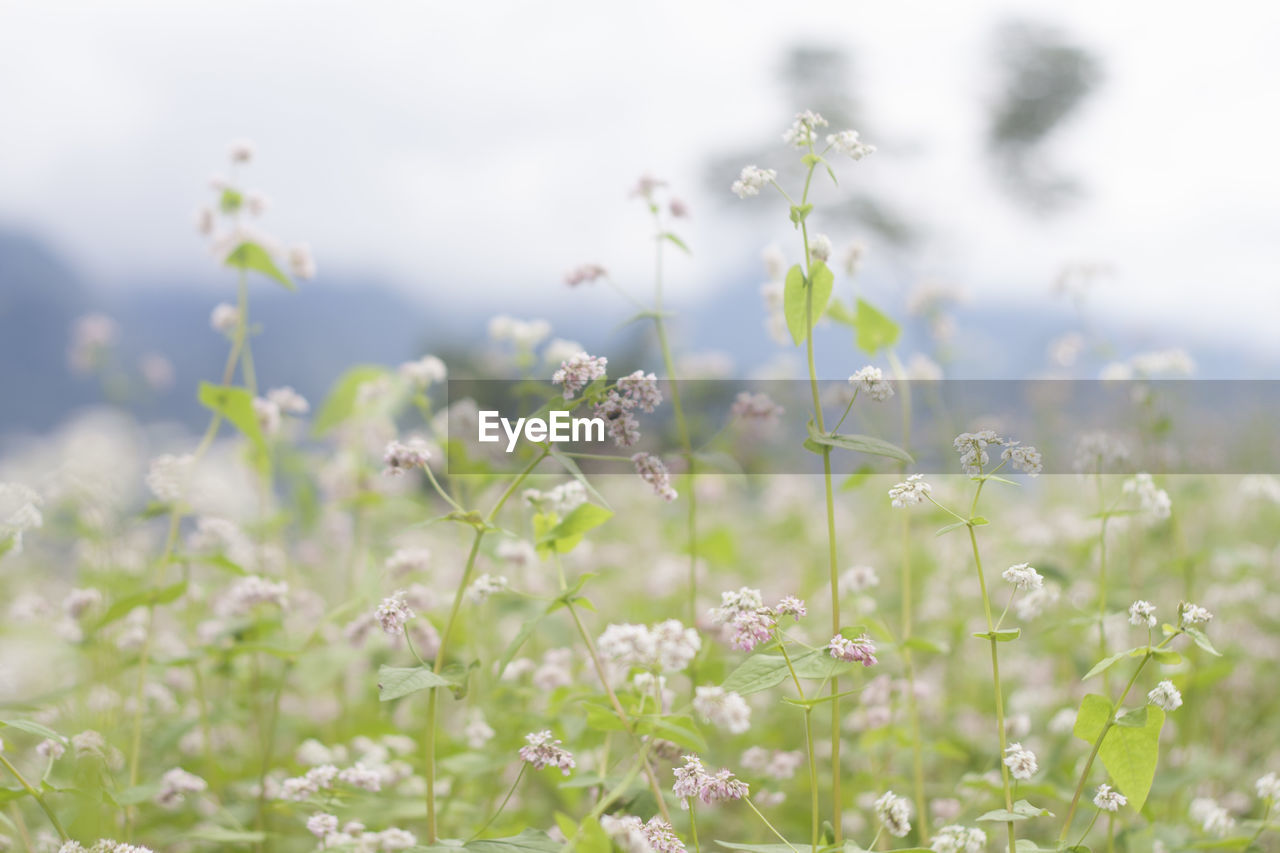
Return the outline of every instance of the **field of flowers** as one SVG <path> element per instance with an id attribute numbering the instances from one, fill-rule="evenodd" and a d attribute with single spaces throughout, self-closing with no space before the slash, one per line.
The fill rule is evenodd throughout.
<path id="1" fill-rule="evenodd" d="M 933 378 L 938 368 L 899 349 L 899 323 L 851 293 L 859 250 L 840 258 L 817 224 L 876 149 L 802 112 L 775 154 L 800 164 L 803 181 L 785 186 L 775 170 L 748 165 L 731 189 L 746 204 L 772 205 L 789 245 L 767 253 L 769 331 L 795 345 L 808 361 L 807 410 L 744 391 L 724 412 L 723 437 L 800 423 L 813 473 L 731 474 L 690 427 L 697 401 L 681 398 L 661 272 L 688 250 L 679 230 L 685 207 L 660 180 L 643 178 L 633 194 L 653 215 L 656 275 L 649 285 L 617 282 L 597 263 L 572 269 L 566 286 L 615 287 L 653 335 L 655 364 L 614 364 L 556 337 L 544 322 L 495 317 L 483 358 L 489 378 L 524 380 L 525 415 L 561 409 L 604 418 L 609 440 L 591 451 L 523 440 L 509 456 L 476 443 L 476 405 L 449 393 L 452 366 L 431 355 L 402 365 L 352 367 L 321 401 L 256 381 L 252 297 L 258 287 L 297 287 L 317 271 L 308 246 L 286 248 L 254 227 L 261 199 L 244 187 L 254 150 L 240 143 L 199 224 L 238 299 L 212 308 L 211 333 L 226 337 L 227 358 L 195 392 L 210 414 L 202 437 L 138 423 L 125 410 L 94 410 L 0 462 L 0 851 L 340 850 L 609 851 L 1147 851 L 1277 849 L 1273 805 L 1280 793 L 1274 652 L 1280 651 L 1280 597 L 1270 583 L 1279 558 L 1280 482 L 1268 477 L 1190 476 L 1135 470 L 1136 451 L 1160 436 L 1143 426 L 1081 436 L 1070 460 L 1042 458 L 1035 434 L 1003 435 L 990 423 L 961 424 L 947 471 L 919 471 L 909 433 L 859 434 L 865 410 L 910 412 L 910 379 Z M 111 346 L 100 319 L 80 326 L 73 361 L 91 371 Z M 850 337 L 846 362 L 817 365 L 812 341 L 819 322 Z M 1125 367 L 1135 383 L 1152 370 L 1151 358 Z M 818 382 L 837 377 L 847 393 L 834 399 Z M 663 412 L 671 434 L 649 441 Z"/>

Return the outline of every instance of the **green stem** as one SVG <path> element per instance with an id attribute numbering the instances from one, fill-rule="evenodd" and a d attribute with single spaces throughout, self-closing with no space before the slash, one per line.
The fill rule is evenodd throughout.
<path id="1" fill-rule="evenodd" d="M 998 646 L 994 634 L 995 627 L 974 527 L 968 527 L 982 597 L 988 633 L 994 635 L 989 638 L 993 677 L 993 686 L 999 746 L 999 756 L 1006 809 L 1012 811 L 1013 802 L 1008 766 L 1003 762 L 1007 745 L 1002 689 L 999 671 Z M 1016 853 L 1015 825 L 1013 821 L 1008 821 L 1007 826 L 1009 853 Z M 970 515 L 975 511 L 984 481 L 980 481 L 976 491 Z"/>
<path id="2" fill-rule="evenodd" d="M 4 766 L 17 780 L 23 788 L 35 801 L 48 818 L 64 842 L 68 841 L 69 837 L 55 814 L 39 790 L 33 787 L 18 770 L 4 755 L 0 753 L 0 765 Z"/>
<path id="3" fill-rule="evenodd" d="M 1067 814 L 1059 838 L 1060 843 L 1065 843 L 1075 813 L 1077 809 L 1091 769 L 1106 735 L 1115 724 L 1115 714 L 1121 706 L 1144 668 L 1153 655 L 1153 649 L 1149 648 L 1132 675 L 1118 699 L 1113 703 L 1108 719 L 1093 744 L 1090 753 L 1082 770 Z M 1154 650 L 1163 649 L 1175 637 L 1182 633 L 1180 628 L 1164 640 Z"/>
<path id="4" fill-rule="evenodd" d="M 758 809 L 748 796 L 743 798 L 746 803 L 756 815 L 774 835 L 778 838 L 794 853 L 800 853 L 768 820 Z"/>
<path id="5" fill-rule="evenodd" d="M 693 798 L 686 798 L 690 819 L 690 823 L 691 839 L 693 843 L 695 853 L 700 853 L 700 844 L 698 838 L 696 819 L 695 813 L 696 809 Z"/>
<path id="6" fill-rule="evenodd" d="M 471 837 L 466 840 L 467 844 L 479 838 L 483 833 L 504 810 L 517 788 L 528 766 L 526 763 L 522 762 L 517 776 L 498 808 Z"/>

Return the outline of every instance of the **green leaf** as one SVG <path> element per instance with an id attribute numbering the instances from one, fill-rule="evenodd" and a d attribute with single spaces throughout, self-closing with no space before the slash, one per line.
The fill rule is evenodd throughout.
<path id="1" fill-rule="evenodd" d="M 536 853 L 559 853 L 563 845 L 552 840 L 546 833 L 530 829 L 526 829 L 517 836 L 498 839 L 485 839 L 468 842 L 463 849 L 471 851 L 494 851 L 494 853 L 503 853 L 503 851 L 532 851 Z"/>
<path id="2" fill-rule="evenodd" d="M 911 637 L 902 643 L 902 647 L 911 650 L 937 654 L 945 654 L 949 649 L 946 644 L 928 640 L 922 637 Z"/>
<path id="3" fill-rule="evenodd" d="M 229 386 L 219 386 L 203 381 L 199 386 L 198 399 L 202 405 L 224 417 L 251 441 L 257 451 L 265 458 L 267 451 L 266 442 L 253 403 L 253 396 L 247 389 Z"/>
<path id="4" fill-rule="evenodd" d="M 1221 653 L 1214 647 L 1207 636 L 1201 629 L 1193 627 L 1187 627 L 1183 629 L 1193 640 L 1197 646 L 1212 655 L 1221 657 Z"/>
<path id="5" fill-rule="evenodd" d="M 966 528 L 970 525 L 968 521 L 959 521 L 944 526 L 936 531 L 935 536 L 940 536 L 957 529 Z"/>
<path id="6" fill-rule="evenodd" d="M 806 281 L 801 265 L 792 265 L 786 274 L 784 286 L 784 314 L 787 326 L 794 342 L 798 346 L 806 340 L 808 332 L 806 321 Z"/>
<path id="7" fill-rule="evenodd" d="M 856 303 L 856 310 L 854 322 L 855 338 L 858 347 L 869 354 L 874 354 L 880 350 L 892 347 L 899 338 L 901 329 L 894 321 L 860 297 Z"/>
<path id="8" fill-rule="evenodd" d="M 765 844 L 748 844 L 729 842 L 717 839 L 716 844 L 725 849 L 733 851 L 745 851 L 745 853 L 793 853 L 797 850 L 803 850 L 811 846 L 806 844 L 788 845 L 779 843 Z"/>
<path id="9" fill-rule="evenodd" d="M 813 204 L 807 204 L 799 206 L 792 205 L 789 212 L 790 219 L 797 227 L 802 223 L 813 210 Z"/>
<path id="10" fill-rule="evenodd" d="M 744 696 L 770 689 L 785 681 L 790 675 L 785 659 L 781 656 L 762 654 L 755 654 L 745 660 L 721 685 L 724 690 L 737 693 Z"/>
<path id="11" fill-rule="evenodd" d="M 1148 715 L 1147 706 L 1143 706 L 1117 715 L 1114 725 L 1134 728 L 1143 728 L 1147 723 Z"/>
<path id="12" fill-rule="evenodd" d="M 668 240 L 689 255 L 693 255 L 688 246 L 676 235 L 669 232 L 665 232 L 660 236 L 664 239 Z"/>
<path id="13" fill-rule="evenodd" d="M 263 247 L 251 242 L 242 243 L 228 255 L 225 262 L 227 266 L 247 271 L 257 272 L 274 280 L 289 290 L 294 290 L 296 285 L 277 267 L 272 257 Z"/>
<path id="14" fill-rule="evenodd" d="M 1053 813 L 1046 809 L 1035 806 L 1024 799 L 1016 801 L 1011 810 L 1001 809 L 988 812 L 978 817 L 977 821 L 986 821 L 1003 822 L 1020 821 L 1043 816 L 1053 816 Z"/>
<path id="15" fill-rule="evenodd" d="M 971 636 L 980 639 L 994 640 L 998 642 L 1010 642 L 1019 638 L 1021 628 L 1015 628 L 1013 629 L 1005 629 L 988 632 L 975 633 Z"/>
<path id="16" fill-rule="evenodd" d="M 831 300 L 827 308 L 826 316 L 838 323 L 854 328 L 856 323 L 856 316 L 852 309 L 847 306 L 842 300 L 837 298 Z"/>
<path id="17" fill-rule="evenodd" d="M 607 509 L 611 509 L 609 504 L 587 479 L 576 462 L 553 445 L 548 445 L 549 455 L 556 461 L 580 483 L 595 502 Z"/>
<path id="18" fill-rule="evenodd" d="M 577 507 L 554 527 L 538 540 L 538 548 L 566 554 L 580 543 L 584 533 L 602 524 L 614 515 L 611 511 L 587 502 Z"/>
<path id="19" fill-rule="evenodd" d="M 115 601 L 94 625 L 94 630 L 98 630 L 126 616 L 138 607 L 157 606 L 173 602 L 182 596 L 187 591 L 187 581 L 182 581 L 175 584 L 157 589 L 135 593 Z"/>
<path id="20" fill-rule="evenodd" d="M 810 325 L 815 325 L 822 316 L 831 296 L 835 276 L 823 261 L 813 261 L 810 268 L 810 276 L 806 278 L 800 266 L 796 264 L 788 270 L 784 287 L 784 313 L 788 328 L 796 345 L 804 343 L 808 336 Z M 813 296 L 810 306 L 810 292 Z M 809 313 L 811 309 L 811 324 Z"/>
<path id="21" fill-rule="evenodd" d="M 1124 651 L 1108 656 L 1097 663 L 1083 676 L 1082 680 L 1088 680 L 1104 672 L 1109 669 L 1117 663 L 1129 656 L 1129 651 Z"/>
<path id="22" fill-rule="evenodd" d="M 455 687 L 455 683 L 435 673 L 431 668 L 424 666 L 401 668 L 382 665 L 379 669 L 378 678 L 379 700 L 383 702 L 390 701 L 425 689 L 439 687 Z"/>
<path id="23" fill-rule="evenodd" d="M 913 457 L 903 449 L 891 443 L 872 436 L 853 434 L 827 435 L 819 432 L 811 420 L 808 426 L 809 440 L 819 445 L 886 457 L 910 464 L 914 462 Z"/>
<path id="24" fill-rule="evenodd" d="M 1145 718 L 1141 727 L 1118 724 L 1110 729 L 1103 740 L 1098 756 L 1115 783 L 1117 789 L 1127 797 L 1131 806 L 1137 811 L 1141 811 L 1152 785 L 1158 760 L 1160 732 L 1165 719 L 1164 711 L 1156 706 L 1145 706 Z"/>
<path id="25" fill-rule="evenodd" d="M 7 727 L 23 731 L 43 738 L 50 739 L 60 742 L 65 742 L 65 739 L 55 731 L 36 722 L 19 719 L 17 720 L 0 720 L 0 727 Z"/>
<path id="26" fill-rule="evenodd" d="M 1162 665 L 1169 666 L 1175 666 L 1181 663 L 1183 659 L 1180 653 L 1171 649 L 1153 649 L 1151 653 L 1154 660 Z"/>
<path id="27" fill-rule="evenodd" d="M 1094 743 L 1111 717 L 1112 709 L 1112 704 L 1106 697 L 1096 694 L 1089 694 L 1084 697 L 1078 710 L 1073 729 L 1073 736 L 1087 743 Z"/>
<path id="28" fill-rule="evenodd" d="M 333 384 L 313 423 L 313 433 L 318 436 L 323 435 L 346 420 L 353 414 L 360 386 L 379 379 L 388 374 L 387 368 L 374 365 L 357 365 L 345 371 Z"/>
<path id="29" fill-rule="evenodd" d="M 267 835 L 263 832 L 236 830 L 219 827 L 206 827 L 193 830 L 185 834 L 185 838 L 196 841 L 201 841 L 224 845 L 231 845 L 236 846 L 260 843 L 267 839 Z"/>

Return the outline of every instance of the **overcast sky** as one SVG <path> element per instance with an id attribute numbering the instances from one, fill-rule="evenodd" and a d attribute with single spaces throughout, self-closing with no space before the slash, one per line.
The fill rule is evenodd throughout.
<path id="1" fill-rule="evenodd" d="M 778 136 L 799 104 L 785 103 L 776 75 L 789 45 L 842 45 L 857 54 L 858 91 L 878 131 L 879 154 L 844 169 L 846 192 L 871 185 L 924 227 L 929 238 L 910 261 L 910 276 L 946 279 L 973 293 L 1040 298 L 1065 262 L 1106 262 L 1118 273 L 1095 293 L 1098 311 L 1135 318 L 1174 342 L 1187 328 L 1279 352 L 1280 169 L 1275 93 L 1280 77 L 1280 3 L 1052 2 L 606 3 L 263 2 L 259 0 L 0 1 L 0 223 L 30 228 L 53 241 L 89 277 L 119 286 L 206 269 L 208 261 L 191 225 L 209 176 L 221 170 L 227 141 L 248 136 L 260 154 L 248 177 L 273 199 L 266 226 L 284 238 L 310 241 L 323 271 L 373 271 L 445 311 L 444 294 L 530 314 L 548 299 L 563 300 L 562 272 L 581 260 L 601 260 L 625 280 L 647 275 L 645 218 L 625 196 L 636 175 L 647 170 L 671 180 L 691 204 L 694 260 L 673 266 L 673 290 L 687 299 L 727 298 L 714 289 L 753 267 L 764 242 L 792 240 L 782 206 L 770 231 L 705 195 L 706 158 Z M 1066 215 L 1038 220 L 1000 194 L 983 159 L 984 103 L 992 92 L 990 41 L 992 26 L 1013 14 L 1060 25 L 1104 60 L 1105 85 L 1051 145 L 1056 163 L 1085 180 L 1089 195 Z M 867 235 L 832 232 L 836 245 L 858 237 Z"/>

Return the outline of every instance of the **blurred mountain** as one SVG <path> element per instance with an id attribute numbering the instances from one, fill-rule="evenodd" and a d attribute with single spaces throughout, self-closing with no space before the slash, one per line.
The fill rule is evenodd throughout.
<path id="1" fill-rule="evenodd" d="M 32 236 L 0 230 L 0 385 L 0 436 L 49 430 L 78 408 L 107 401 L 124 405 L 145 421 L 174 420 L 199 429 L 205 417 L 194 396 L 200 380 L 218 382 L 228 345 L 209 325 L 210 310 L 220 301 L 234 301 L 234 283 L 168 281 L 113 291 L 94 286 L 52 249 Z M 484 342 L 487 319 L 502 309 L 461 308 L 450 303 L 447 288 L 432 288 L 435 303 L 409 297 L 381 280 L 336 277 L 307 282 L 294 294 L 258 281 L 252 293 L 253 353 L 261 388 L 290 385 L 316 404 L 343 370 L 359 362 L 393 365 L 429 352 L 442 356 L 457 375 L 476 371 L 477 342 Z M 957 356 L 947 366 L 947 375 L 969 378 L 1020 378 L 1046 374 L 1048 342 L 1081 325 L 1067 304 L 1048 311 L 1043 299 L 1025 305 L 968 303 L 951 309 L 956 336 L 947 349 Z M 678 309 L 670 325 L 677 352 L 723 353 L 744 378 L 791 356 L 800 377 L 797 351 L 769 340 L 755 275 L 725 282 L 720 294 L 700 304 Z M 590 351 L 606 353 L 625 369 L 659 370 L 660 360 L 645 323 L 624 324 L 624 313 L 610 303 L 583 302 L 557 299 L 539 314 L 550 320 L 557 335 L 577 340 Z M 1092 330 L 1093 341 L 1124 341 L 1126 349 L 1117 354 L 1095 346 L 1084 349 L 1075 377 L 1095 376 L 1102 362 L 1140 350 L 1183 345 L 1195 356 L 1198 377 L 1263 378 L 1277 374 L 1277 364 L 1231 346 L 1175 339 L 1162 330 L 1120 325 Z M 92 311 L 112 317 L 119 330 L 105 376 L 81 376 L 70 370 L 68 352 L 76 319 Z M 852 331 L 837 326 L 815 334 L 818 361 L 828 378 L 847 375 L 868 360 L 853 347 Z M 922 321 L 907 322 L 899 349 L 905 354 L 920 351 L 939 357 Z M 147 387 L 139 364 L 150 355 L 161 355 L 173 369 L 166 388 Z M 901 295 L 878 306 L 897 318 L 906 314 Z"/>

